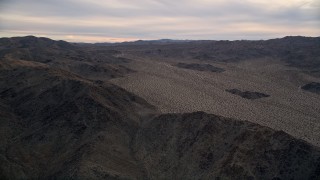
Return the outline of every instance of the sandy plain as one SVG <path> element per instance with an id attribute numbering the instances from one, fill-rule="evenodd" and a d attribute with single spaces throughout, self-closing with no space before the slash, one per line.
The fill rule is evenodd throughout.
<path id="1" fill-rule="evenodd" d="M 205 63 L 195 60 L 189 59 L 175 59 L 147 58 L 135 55 L 130 54 L 122 54 L 123 57 L 135 60 L 126 66 L 138 72 L 123 77 L 110 80 L 115 84 L 120 86 L 131 92 L 132 92 L 145 99 L 150 103 L 158 108 L 161 113 L 176 113 L 201 111 L 252 122 L 267 126 L 277 130 L 282 130 L 294 136 L 305 140 L 315 145 L 320 146 L 320 96 L 316 94 L 301 90 L 300 86 L 313 81 L 320 82 L 320 79 L 310 76 L 301 72 L 297 69 L 289 66 L 278 60 L 269 58 L 248 60 L 235 63 L 209 62 L 211 65 L 225 69 L 223 73 L 205 72 L 179 68 L 173 65 L 179 62 L 190 63 Z M 239 89 L 243 91 L 254 91 L 269 94 L 270 97 L 253 100 L 243 98 L 224 91 L 233 88 Z"/>

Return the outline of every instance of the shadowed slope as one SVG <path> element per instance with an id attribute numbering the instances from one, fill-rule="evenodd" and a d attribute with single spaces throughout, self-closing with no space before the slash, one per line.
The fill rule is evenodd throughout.
<path id="1" fill-rule="evenodd" d="M 97 84 L 65 71 L 35 64 L 31 66 L 23 65 L 19 62 L 16 66 L 12 61 L 11 68 L 2 68 L 0 72 L 0 90 L 1 114 L 5 114 L 1 118 L 2 129 L 7 132 L 0 135 L 5 139 L 1 139 L 1 171 L 3 177 L 22 178 L 55 177 L 71 177 L 75 178 L 88 177 L 93 178 L 113 176 L 126 177 L 142 177 L 143 173 L 131 155 L 131 140 L 138 128 L 141 120 L 156 112 L 154 108 L 142 99 L 118 87 L 108 83 Z"/>
<path id="2" fill-rule="evenodd" d="M 237 121 L 219 116 L 211 115 L 201 112 L 184 114 L 172 114 L 162 115 L 154 119 L 145 125 L 138 133 L 136 140 L 136 155 L 144 164 L 150 179 L 213 179 L 217 178 L 226 179 L 271 179 L 275 178 L 286 179 L 316 179 L 320 178 L 320 153 L 319 149 L 304 142 L 293 138 L 287 134 L 281 131 L 277 131 L 251 123 L 243 121 Z"/>

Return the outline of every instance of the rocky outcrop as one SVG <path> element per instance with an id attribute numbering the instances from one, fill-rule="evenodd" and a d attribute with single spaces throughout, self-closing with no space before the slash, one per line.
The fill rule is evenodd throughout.
<path id="1" fill-rule="evenodd" d="M 314 93 L 320 94 L 320 83 L 314 82 L 310 82 L 312 83 L 309 83 L 301 87 L 301 89 Z"/>
<path id="2" fill-rule="evenodd" d="M 271 96 L 263 93 L 247 91 L 243 91 L 236 89 L 227 89 L 226 91 L 233 94 L 237 95 L 243 98 L 250 99 L 257 99 L 267 97 Z"/>
<path id="3" fill-rule="evenodd" d="M 193 63 L 189 64 L 185 63 L 179 63 L 174 66 L 176 66 L 180 68 L 195 70 L 200 71 L 216 72 L 220 72 L 218 73 L 225 71 L 224 69 L 210 65 L 211 64 L 201 64 Z"/>

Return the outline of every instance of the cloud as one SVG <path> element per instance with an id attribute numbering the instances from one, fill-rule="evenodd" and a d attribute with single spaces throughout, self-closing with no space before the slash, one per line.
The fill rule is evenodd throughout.
<path id="1" fill-rule="evenodd" d="M 87 41 L 93 42 L 106 40 L 111 41 L 142 39 L 172 38 L 177 39 L 261 39 L 290 35 L 319 36 L 320 18 L 319 14 L 320 10 L 320 5 L 318 1 L 314 0 L 289 0 L 285 1 L 271 0 L 178 0 L 174 1 L 170 0 L 51 0 L 1 0 L 0 5 L 1 9 L 0 14 L 0 36 L 12 36 L 34 34 L 32 35 L 44 34 L 55 39 L 59 38 L 74 41 Z"/>

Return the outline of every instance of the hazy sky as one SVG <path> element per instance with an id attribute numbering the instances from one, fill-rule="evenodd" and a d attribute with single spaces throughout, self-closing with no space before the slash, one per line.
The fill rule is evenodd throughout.
<path id="1" fill-rule="evenodd" d="M 139 39 L 159 39 L 163 38 L 178 39 L 226 39 L 230 40 L 239 39 L 265 39 L 285 36 L 289 35 L 320 36 L 320 0 L 0 0 L 0 37 L 23 36 L 27 35 L 44 36 L 54 39 L 60 39 L 78 42 L 96 42 L 129 41 Z"/>

